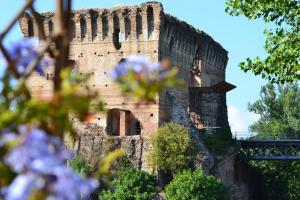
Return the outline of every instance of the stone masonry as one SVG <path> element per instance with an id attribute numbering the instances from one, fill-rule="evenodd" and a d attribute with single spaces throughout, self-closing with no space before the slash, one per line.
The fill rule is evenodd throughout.
<path id="1" fill-rule="evenodd" d="M 80 75 L 90 74 L 91 78 L 87 84 L 90 88 L 99 91 L 108 111 L 107 113 L 100 113 L 88 124 L 75 124 L 78 135 L 74 148 L 87 159 L 94 160 L 111 150 L 115 148 L 124 147 L 129 158 L 133 165 L 149 171 L 146 161 L 147 151 L 149 147 L 147 138 L 156 131 L 159 126 L 166 122 L 175 122 L 183 124 L 195 130 L 210 127 L 220 127 L 225 128 L 229 127 L 227 116 L 226 93 L 235 87 L 225 81 L 225 72 L 228 59 L 227 51 L 203 31 L 194 28 L 190 25 L 164 12 L 162 4 L 157 2 L 149 2 L 136 6 L 121 6 L 110 9 L 89 9 L 73 11 L 72 24 L 72 30 L 70 34 L 71 46 L 70 60 L 75 61 Z M 155 102 L 139 102 L 129 96 L 124 96 L 107 75 L 120 60 L 132 54 L 144 54 L 148 56 L 155 62 L 168 58 L 172 67 L 178 67 L 178 78 L 186 80 L 186 87 L 179 89 L 167 89 L 156 97 Z M 30 78 L 29 85 L 34 95 L 51 96 L 52 87 L 51 82 L 53 75 L 49 69 L 45 77 L 35 74 Z M 25 37 L 39 37 L 38 29 L 31 15 L 25 14 L 20 20 L 21 29 Z M 47 35 L 51 34 L 54 28 L 54 16 L 52 12 L 42 13 L 44 28 Z M 208 153 L 201 144 L 203 161 L 208 160 Z"/>

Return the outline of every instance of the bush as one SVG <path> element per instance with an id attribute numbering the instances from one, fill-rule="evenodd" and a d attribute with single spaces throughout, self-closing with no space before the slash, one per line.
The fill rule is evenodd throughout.
<path id="1" fill-rule="evenodd" d="M 87 161 L 83 160 L 80 156 L 76 155 L 74 158 L 68 161 L 68 165 L 76 172 L 80 174 L 81 176 L 85 177 L 89 176 L 87 175 L 92 172 L 92 168 Z"/>
<path id="2" fill-rule="evenodd" d="M 156 181 L 154 176 L 142 171 L 136 169 L 130 168 L 119 172 L 118 177 L 112 181 L 110 185 L 108 190 L 101 192 L 98 199 L 105 200 L 151 200 L 156 194 L 156 190 L 155 185 Z"/>
<path id="3" fill-rule="evenodd" d="M 149 153 L 149 163 L 156 169 L 168 172 L 175 172 L 183 169 L 189 167 L 195 155 L 195 147 L 190 138 L 189 130 L 183 126 L 178 124 L 168 123 L 160 127 L 157 132 L 152 137 L 150 141 L 153 148 Z"/>
<path id="4" fill-rule="evenodd" d="M 215 177 L 206 175 L 204 173 L 201 169 L 197 169 L 197 170 L 193 172 L 189 170 L 185 170 L 175 175 L 172 181 L 166 188 L 166 195 L 168 200 L 192 200 L 190 199 L 197 200 L 229 200 L 229 194 L 227 190 L 223 184 L 218 180 Z"/>
<path id="5" fill-rule="evenodd" d="M 234 141 L 232 138 L 232 134 L 230 130 L 231 129 L 221 129 L 214 133 L 204 133 L 202 136 L 203 141 L 205 145 L 208 149 L 214 153 L 219 154 L 226 153 L 226 152 L 231 145 L 234 145 Z"/>

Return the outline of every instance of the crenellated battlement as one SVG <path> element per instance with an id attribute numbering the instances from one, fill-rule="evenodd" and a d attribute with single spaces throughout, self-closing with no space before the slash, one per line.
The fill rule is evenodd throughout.
<path id="1" fill-rule="evenodd" d="M 70 41 L 73 43 L 86 43 L 108 41 L 112 41 L 117 49 L 120 48 L 120 43 L 129 40 L 158 40 L 160 25 L 160 16 L 163 9 L 161 4 L 157 2 L 147 2 L 149 3 L 144 3 L 138 6 L 120 6 L 110 9 L 90 9 L 74 10 L 72 14 Z M 25 37 L 39 37 L 38 28 L 33 17 L 26 13 L 20 18 L 21 29 Z M 47 37 L 54 31 L 54 13 L 52 12 L 41 13 L 43 23 L 43 27 Z"/>

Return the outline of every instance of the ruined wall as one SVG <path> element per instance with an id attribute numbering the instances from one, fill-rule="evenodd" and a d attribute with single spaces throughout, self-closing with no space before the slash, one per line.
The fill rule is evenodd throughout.
<path id="1" fill-rule="evenodd" d="M 123 137 L 117 136 L 107 136 L 104 129 L 96 124 L 90 123 L 75 123 L 75 129 L 78 135 L 74 144 L 68 137 L 65 142 L 66 142 L 67 146 L 74 150 L 85 159 L 90 161 L 90 162 L 94 163 L 102 159 L 106 155 L 114 150 L 121 148 L 125 150 L 125 154 L 128 159 L 130 166 L 147 171 L 152 172 L 152 170 L 149 166 L 146 161 L 148 153 L 149 145 L 149 139 L 138 135 L 132 136 Z"/>
<path id="2" fill-rule="evenodd" d="M 226 154 L 221 157 L 216 158 L 215 164 L 211 171 L 212 174 L 217 177 L 221 179 L 230 192 L 230 199 L 233 200 L 248 200 L 252 199 L 251 196 L 248 184 L 243 180 L 238 180 L 236 176 L 236 159 L 238 151 L 235 149 L 230 149 Z"/>
<path id="3" fill-rule="evenodd" d="M 160 59 L 167 58 L 171 61 L 172 66 L 177 67 L 179 71 L 177 77 L 186 80 L 186 87 L 181 89 L 169 89 L 164 93 L 160 95 L 160 121 L 172 121 L 172 116 L 164 113 L 171 113 L 169 94 L 175 97 L 177 101 L 183 104 L 189 112 L 192 118 L 197 118 L 194 122 L 198 128 L 211 126 L 229 127 L 227 116 L 226 96 L 225 92 L 217 92 L 208 89 L 221 82 L 225 82 L 225 73 L 228 60 L 227 51 L 203 31 L 196 29 L 184 22 L 183 22 L 168 14 L 164 14 L 162 22 L 162 27 L 159 46 L 160 52 L 159 57 Z M 197 91 L 190 91 L 190 88 L 195 88 L 204 89 Z M 209 92 L 204 92 L 206 87 Z"/>
<path id="4" fill-rule="evenodd" d="M 70 59 L 75 61 L 79 71 L 79 75 L 90 74 L 91 78 L 87 84 L 90 89 L 99 91 L 106 107 L 109 109 L 117 108 L 123 110 L 130 110 L 133 114 L 141 123 L 142 131 L 142 135 L 147 136 L 158 128 L 158 100 L 149 104 L 139 102 L 128 96 L 122 95 L 117 87 L 107 75 L 120 60 L 127 57 L 128 55 L 142 53 L 151 57 L 154 62 L 158 62 L 158 47 L 160 22 L 162 7 L 161 3 L 146 3 L 138 6 L 124 7 L 119 7 L 112 9 L 95 9 L 77 10 L 73 12 L 72 23 L 72 33 L 70 33 L 71 48 L 70 53 Z M 41 96 L 51 96 L 51 78 L 54 76 L 50 69 L 47 73 L 46 79 L 36 74 L 32 77 L 29 84 L 34 93 Z M 38 30 L 32 17 L 26 14 L 20 19 L 21 29 L 25 37 L 39 36 Z M 51 34 L 55 28 L 53 25 L 54 17 L 52 12 L 42 14 L 43 19 L 44 29 L 47 35 Z M 93 122 L 99 126 L 105 128 L 107 123 L 105 114 L 99 113 Z M 84 84 L 81 88 L 85 88 Z"/>
<path id="5" fill-rule="evenodd" d="M 110 9 L 93 9 L 77 10 L 73 12 L 70 37 L 71 44 L 70 59 L 75 61 L 79 76 L 89 74 L 91 78 L 87 84 L 80 87 L 88 87 L 93 90 L 99 91 L 106 107 L 112 111 L 119 110 L 117 116 L 119 131 L 126 129 L 126 113 L 130 112 L 130 116 L 141 122 L 141 135 L 121 134 L 121 136 L 107 137 L 107 125 L 114 124 L 114 119 L 106 120 L 110 114 L 100 113 L 88 124 L 75 124 L 78 135 L 74 148 L 87 159 L 92 160 L 100 157 L 112 149 L 124 147 L 129 158 L 136 167 L 148 170 L 145 160 L 149 147 L 147 138 L 163 123 L 170 121 L 182 124 L 190 128 L 192 138 L 197 141 L 199 154 L 195 162 L 195 166 L 202 165 L 207 172 L 212 167 L 213 163 L 212 157 L 206 149 L 198 135 L 196 124 L 191 115 L 195 115 L 199 120 L 200 128 L 204 126 L 219 126 L 228 127 L 226 100 L 225 92 L 218 93 L 212 90 L 208 92 L 198 91 L 191 91 L 190 88 L 209 88 L 225 80 L 225 71 L 228 58 L 226 50 L 203 31 L 198 30 L 168 14 L 164 13 L 162 5 L 156 2 L 150 2 L 135 6 L 127 7 L 123 6 Z M 167 89 L 157 97 L 155 102 L 148 103 L 139 102 L 128 96 L 123 96 L 107 75 L 113 68 L 116 63 L 129 55 L 142 53 L 151 57 L 154 62 L 167 58 L 171 61 L 171 65 L 178 68 L 178 78 L 186 79 L 186 87 L 179 89 Z M 30 79 L 29 85 L 34 94 L 47 98 L 51 97 L 53 73 L 51 67 L 46 74 L 46 78 L 35 73 Z M 39 37 L 38 29 L 32 17 L 26 14 L 20 19 L 21 29 L 25 37 Z M 44 28 L 46 35 L 51 35 L 55 30 L 53 13 L 42 13 Z"/>

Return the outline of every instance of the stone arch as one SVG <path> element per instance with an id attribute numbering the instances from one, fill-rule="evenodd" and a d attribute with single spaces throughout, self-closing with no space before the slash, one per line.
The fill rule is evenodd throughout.
<path id="1" fill-rule="evenodd" d="M 107 134 L 111 135 L 115 135 L 116 136 L 120 134 L 120 109 L 115 108 L 113 109 L 108 110 L 107 115 L 107 123 L 106 128 Z"/>
<path id="2" fill-rule="evenodd" d="M 112 108 L 114 109 L 109 109 L 107 113 L 107 125 L 106 130 L 108 135 L 117 136 L 125 136 L 136 135 L 140 135 L 142 130 L 142 125 L 141 123 L 130 110 L 124 110 L 117 108 Z"/>

